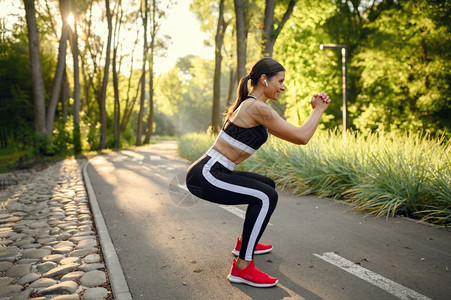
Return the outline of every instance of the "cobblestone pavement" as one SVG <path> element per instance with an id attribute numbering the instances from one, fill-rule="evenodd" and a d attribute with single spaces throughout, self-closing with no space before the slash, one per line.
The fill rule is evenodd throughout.
<path id="1" fill-rule="evenodd" d="M 44 170 L 21 171 L 0 175 L 0 299 L 58 299 L 112 299 L 111 286 L 94 224 L 87 194 L 82 175 L 82 168 L 86 160 L 65 159 Z"/>

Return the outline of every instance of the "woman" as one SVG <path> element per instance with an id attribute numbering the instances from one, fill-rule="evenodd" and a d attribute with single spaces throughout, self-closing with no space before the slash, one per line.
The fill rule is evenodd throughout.
<path id="1" fill-rule="evenodd" d="M 294 126 L 283 119 L 265 102 L 269 99 L 276 100 L 284 89 L 285 70 L 281 64 L 270 58 L 263 58 L 254 65 L 250 73 L 240 80 L 236 102 L 227 110 L 225 123 L 212 147 L 199 160 L 192 164 L 188 170 L 186 181 L 187 186 L 191 193 L 200 198 L 216 203 L 228 205 L 244 204 L 248 205 L 241 237 L 237 239 L 237 243 L 233 252 L 239 259 L 234 259 L 228 279 L 232 282 L 243 283 L 257 287 L 270 287 L 277 284 L 278 280 L 257 269 L 254 264 L 253 255 L 257 254 L 266 253 L 272 250 L 272 246 L 258 243 L 276 206 L 278 197 L 273 180 L 264 176 L 248 172 L 234 171 L 234 167 L 249 157 L 267 140 L 268 132 L 275 136 L 296 144 L 307 144 L 316 130 L 322 114 L 327 108 L 331 99 L 324 93 L 312 97 L 311 103 L 313 111 L 307 121 L 300 127 Z M 248 83 L 249 79 L 253 90 L 248 92 Z"/>

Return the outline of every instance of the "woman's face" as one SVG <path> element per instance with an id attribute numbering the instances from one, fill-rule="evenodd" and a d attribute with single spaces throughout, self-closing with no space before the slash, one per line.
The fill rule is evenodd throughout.
<path id="1" fill-rule="evenodd" d="M 274 100 L 278 100 L 279 97 L 281 92 L 285 91 L 285 87 L 283 83 L 285 78 L 285 71 L 280 71 L 274 76 L 267 80 L 267 82 L 268 86 L 264 86 L 264 92 L 266 96 L 270 99 Z"/>

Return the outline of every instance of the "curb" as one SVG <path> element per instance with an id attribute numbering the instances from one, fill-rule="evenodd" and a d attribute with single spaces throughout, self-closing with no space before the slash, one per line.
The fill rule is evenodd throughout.
<path id="1" fill-rule="evenodd" d="M 114 299 L 121 300 L 130 300 L 132 299 L 127 282 L 126 283 L 125 277 L 113 244 L 112 242 L 102 214 L 89 177 L 87 171 L 87 167 L 90 163 L 88 160 L 83 167 L 83 176 L 88 194 L 92 212 L 94 216 L 94 223 L 96 227 L 105 261 L 107 268 L 114 297 Z"/>

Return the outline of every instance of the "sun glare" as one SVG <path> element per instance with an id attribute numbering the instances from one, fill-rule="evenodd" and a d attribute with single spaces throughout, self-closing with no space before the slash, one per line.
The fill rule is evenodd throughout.
<path id="1" fill-rule="evenodd" d="M 4 36 L 10 36 L 15 24 L 19 22 L 20 17 L 24 16 L 25 14 L 22 1 L 13 2 L 0 0 L 0 18 L 1 24 L 3 31 Z"/>
<path id="2" fill-rule="evenodd" d="M 201 33 L 199 21 L 195 18 L 194 14 L 190 12 L 190 1 L 179 1 L 167 12 L 166 17 L 162 23 L 161 32 L 164 35 L 169 35 L 171 38 L 166 51 L 165 56 L 156 58 L 155 65 L 156 74 L 165 73 L 174 66 L 178 58 L 191 54 L 197 55 L 206 58 L 210 59 L 214 57 L 214 49 L 204 45 L 204 39 L 208 39 L 208 35 L 202 32 Z M 180 23 L 182 19 L 184 23 Z"/>
<path id="3" fill-rule="evenodd" d="M 68 15 L 67 20 L 67 21 L 73 32 L 75 25 L 75 21 L 73 13 L 72 12 Z"/>
<path id="4" fill-rule="evenodd" d="M 174 66 L 178 58 L 191 54 L 210 59 L 214 57 L 214 49 L 204 45 L 203 41 L 210 37 L 201 31 L 199 22 L 194 15 L 189 9 L 190 5 L 190 1 L 180 1 L 172 4 L 166 13 L 166 17 L 161 22 L 161 26 L 160 37 L 167 35 L 171 37 L 171 41 L 167 41 L 167 49 L 163 51 L 163 55 L 155 57 L 155 71 L 157 75 L 164 73 Z M 130 56 L 135 46 L 135 40 L 137 36 L 136 31 L 139 30 L 138 38 L 139 40 L 134 51 L 134 57 L 136 66 L 138 66 L 142 55 L 142 25 L 140 25 L 141 19 L 134 24 L 129 24 L 129 30 L 125 30 L 126 24 L 120 34 L 121 48 L 126 58 L 122 61 L 121 72 L 127 75 L 130 71 Z M 22 1 L 10 0 L 0 0 L 0 17 L 6 30 L 6 35 L 10 34 L 13 30 L 13 26 L 18 23 L 21 17 L 24 17 L 25 13 Z M 92 6 L 92 18 L 91 31 L 106 41 L 108 34 L 108 28 L 104 13 L 104 3 L 94 2 Z M 55 27 L 59 36 L 62 24 L 60 16 L 60 12 L 55 1 L 48 1 L 48 7 L 54 17 Z M 135 9 L 135 0 L 123 0 L 123 6 L 126 11 Z M 74 30 L 76 20 L 74 14 L 70 13 L 67 17 L 67 21 L 72 30 Z M 46 11 L 41 4 L 45 2 L 40 0 L 36 1 L 38 10 Z M 162 6 L 165 7 L 169 0 L 164 0 Z M 83 47 L 83 41 L 79 40 L 79 46 Z M 80 38 L 82 38 L 84 31 L 79 32 Z M 179 21 L 183 19 L 183 26 Z"/>

